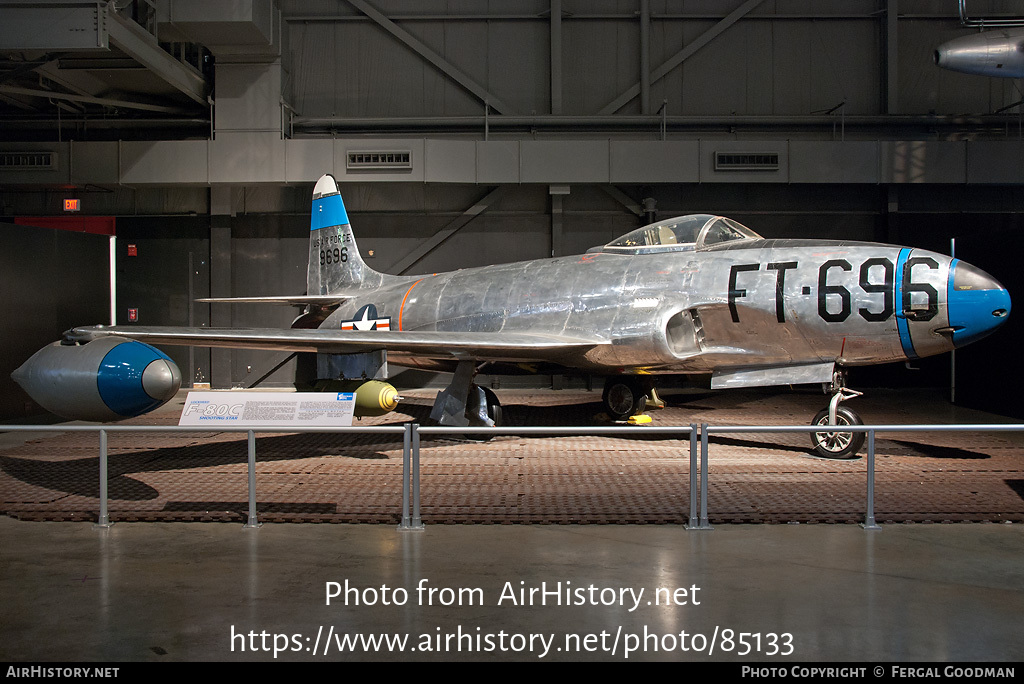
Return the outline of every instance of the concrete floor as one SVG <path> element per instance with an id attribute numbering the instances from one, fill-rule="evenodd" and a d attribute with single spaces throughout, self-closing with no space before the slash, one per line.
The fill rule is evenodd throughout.
<path id="1" fill-rule="evenodd" d="M 272 524 L 255 530 L 224 523 L 120 523 L 105 531 L 86 523 L 27 522 L 0 517 L 0 660 L 6 661 L 419 660 L 626 660 L 645 660 L 703 660 L 777 663 L 816 661 L 1018 661 L 1024 658 L 1024 526 L 1017 524 L 890 525 L 870 532 L 853 525 L 722 525 L 711 531 L 688 531 L 678 526 L 433 526 L 422 532 L 400 532 L 387 525 Z M 543 586 L 585 590 L 569 597 L 583 605 L 517 605 L 502 591 Z M 408 636 L 405 649 L 339 651 L 338 637 L 362 634 Z M 325 603 L 330 582 L 359 590 Z M 675 605 L 653 605 L 658 588 L 669 589 Z M 740 658 L 740 633 L 753 652 Z"/>
<path id="2" fill-rule="evenodd" d="M 253 530 L 236 523 L 119 522 L 105 531 L 85 522 L 32 522 L 0 516 L 0 661 L 254 661 L 433 660 L 677 660 L 755 662 L 1018 661 L 1024 658 L 1024 525 L 1020 524 L 1020 440 L 1018 434 L 890 439 L 880 447 L 880 512 L 919 511 L 937 520 L 1012 519 L 1013 523 L 885 524 L 876 532 L 851 524 L 742 525 L 717 523 L 713 531 L 688 531 L 674 521 L 685 513 L 684 469 L 669 479 L 659 469 L 683 460 L 654 443 L 604 445 L 616 467 L 559 467 L 550 491 L 572 492 L 573 477 L 585 477 L 596 498 L 584 501 L 589 516 L 623 521 L 634 499 L 669 507 L 675 517 L 660 525 L 430 525 L 422 532 L 398 532 L 392 524 L 295 524 L 275 521 Z M 857 479 L 850 511 L 861 511 L 862 475 L 831 471 L 864 467 L 856 462 L 827 466 L 807 456 L 802 434 L 796 442 L 721 438 L 714 442 L 713 514 L 729 510 L 726 494 L 748 484 L 757 509 L 777 500 L 783 520 L 803 519 L 804 509 L 836 511 L 845 501 L 834 488 L 842 476 Z M 95 516 L 94 440 L 77 451 L 66 436 L 0 434 L 0 491 L 8 502 L 25 499 L 26 486 L 48 491 L 66 510 Z M 244 454 L 171 452 L 147 443 L 115 448 L 125 483 L 144 482 L 166 499 L 244 501 L 244 491 L 208 489 L 208 478 L 244 473 Z M 398 457 L 358 459 L 359 453 L 275 445 L 275 437 L 260 441 L 261 490 L 289 503 L 314 500 L 291 479 L 307 459 L 310 472 L 333 467 L 378 468 Z M 527 447 L 500 437 L 485 445 L 436 444 L 434 483 L 460 462 L 472 464 L 471 477 L 459 470 L 451 491 L 490 506 L 506 491 L 484 489 L 478 471 L 497 470 L 499 484 L 507 480 L 497 450 Z M 720 406 L 712 395 L 662 411 L 664 416 L 733 424 L 751 422 L 750 409 L 760 409 L 765 422 L 791 422 L 809 410 L 800 394 L 748 398 Z M 903 422 L 988 422 L 991 417 L 898 397 L 861 400 L 867 419 Z M 549 417 L 582 422 L 593 408 L 583 404 L 577 414 L 509 401 L 524 425 Z M 569 588 L 572 605 L 512 602 L 508 591 Z M 161 499 L 131 498 L 131 488 L 114 497 L 112 512 L 163 511 Z M 353 497 L 340 484 L 368 486 L 381 478 L 360 479 L 347 472 L 331 481 L 330 494 L 349 508 Z M 405 645 L 340 649 L 339 639 L 374 636 L 405 638 Z M 544 520 L 565 512 L 564 500 L 548 497 Z M 623 462 L 644 475 L 623 490 Z M 358 590 L 325 603 L 329 586 Z M 573 450 L 556 443 L 539 445 L 569 459 Z M 654 494 L 640 486 L 663 481 L 673 490 Z M 261 521 L 274 520 L 275 510 L 261 499 Z M 42 464 L 21 469 L 21 450 Z M 390 493 L 382 504 L 392 517 L 396 499 Z M 535 470 L 547 455 L 521 460 Z M 443 486 L 426 499 L 444 503 Z M 52 480 L 38 481 L 51 460 Z M 503 521 L 528 522 L 502 511 Z M 170 476 L 184 477 L 180 493 Z M 607 488 L 590 482 L 610 477 Z"/>

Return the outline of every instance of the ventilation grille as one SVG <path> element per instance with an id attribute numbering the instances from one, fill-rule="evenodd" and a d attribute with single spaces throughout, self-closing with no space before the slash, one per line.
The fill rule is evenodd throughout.
<path id="1" fill-rule="evenodd" d="M 401 151 L 351 151 L 347 153 L 347 171 L 380 170 L 412 169 L 412 156 L 409 150 Z"/>
<path id="2" fill-rule="evenodd" d="M 715 152 L 715 171 L 777 171 L 779 167 L 779 153 L 771 153 Z"/>
<path id="3" fill-rule="evenodd" d="M 47 151 L 34 151 L 30 152 L 0 152 L 0 170 L 11 171 L 23 171 L 52 170 L 56 168 L 57 155 L 53 152 Z"/>

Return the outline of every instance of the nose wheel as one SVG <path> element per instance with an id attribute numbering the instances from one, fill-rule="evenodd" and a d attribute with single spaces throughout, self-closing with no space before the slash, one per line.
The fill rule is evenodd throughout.
<path id="1" fill-rule="evenodd" d="M 862 432 L 848 432 L 830 431 L 811 433 L 811 439 L 814 450 L 818 455 L 826 458 L 839 459 L 852 458 L 863 445 L 866 435 Z M 812 425 L 834 426 L 851 425 L 863 425 L 862 420 L 855 411 L 845 407 L 838 407 L 834 424 L 829 422 L 829 409 L 824 409 L 815 416 Z"/>
<path id="2" fill-rule="evenodd" d="M 811 440 L 815 453 L 823 458 L 842 459 L 854 457 L 865 441 L 865 432 L 845 432 L 831 430 L 811 433 Z M 857 413 L 848 407 L 840 406 L 839 402 L 862 395 L 862 393 L 838 385 L 833 385 L 833 395 L 829 407 L 818 412 L 810 424 L 832 427 L 858 425 L 863 425 L 863 421 Z"/>

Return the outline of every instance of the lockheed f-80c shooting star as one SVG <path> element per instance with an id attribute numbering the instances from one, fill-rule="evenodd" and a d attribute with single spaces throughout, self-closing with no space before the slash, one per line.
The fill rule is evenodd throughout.
<path id="1" fill-rule="evenodd" d="M 431 417 L 446 425 L 493 425 L 501 410 L 493 393 L 472 383 L 481 364 L 492 374 L 528 366 L 539 372 L 568 369 L 607 376 L 602 400 L 610 416 L 621 419 L 642 411 L 656 375 L 710 373 L 712 389 L 810 383 L 826 383 L 834 394 L 829 406 L 814 418 L 814 425 L 860 424 L 858 415 L 838 402 L 858 394 L 844 387 L 847 367 L 907 360 L 945 352 L 986 336 L 1006 321 L 1011 306 L 1008 292 L 990 276 L 965 262 L 918 249 L 881 244 L 815 239 L 765 239 L 729 218 L 701 214 L 668 219 L 641 228 L 582 255 L 496 265 L 423 276 L 392 276 L 371 270 L 361 258 L 335 178 L 325 174 L 314 187 L 306 295 L 205 300 L 239 302 L 275 302 L 307 307 L 289 329 L 226 329 L 125 326 L 76 328 L 65 333 L 65 341 L 43 349 L 15 373 L 15 378 L 43 406 L 64 416 L 104 420 L 148 411 L 171 397 L 181 381 L 178 371 L 161 352 L 136 342 L 317 352 L 319 377 L 372 380 L 387 361 L 403 366 L 453 372 L 453 381 L 436 399 Z M 839 458 L 856 452 L 864 433 L 825 431 L 812 436 L 820 454 Z M 382 412 L 394 404 L 392 392 L 380 401 Z"/>

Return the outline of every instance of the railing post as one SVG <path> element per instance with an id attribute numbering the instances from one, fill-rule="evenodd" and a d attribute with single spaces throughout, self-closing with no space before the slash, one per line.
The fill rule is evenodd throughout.
<path id="1" fill-rule="evenodd" d="M 419 439 L 418 424 L 410 422 L 404 425 L 405 431 L 403 437 L 403 470 L 402 493 L 402 511 L 401 522 L 397 529 L 404 531 L 422 531 L 423 527 L 420 517 L 419 472 Z"/>
<path id="2" fill-rule="evenodd" d="M 404 423 L 403 444 L 402 490 L 401 519 L 398 529 L 403 530 L 411 529 L 411 521 L 409 512 L 410 504 L 410 469 L 412 429 L 413 422 Z"/>
<path id="3" fill-rule="evenodd" d="M 880 530 L 881 528 L 876 524 L 874 512 L 875 468 L 875 431 L 869 429 L 867 439 L 867 508 L 865 520 L 862 527 L 867 530 Z"/>
<path id="4" fill-rule="evenodd" d="M 412 529 L 417 530 L 424 530 L 421 520 L 420 509 L 420 444 L 419 425 L 414 423 L 412 427 L 412 445 L 411 449 L 412 455 Z"/>
<path id="5" fill-rule="evenodd" d="M 699 433 L 697 424 L 691 423 L 689 439 L 690 443 L 689 462 L 689 492 L 690 506 L 688 528 L 693 529 L 697 528 L 699 524 L 697 514 L 697 498 L 698 494 L 697 483 L 697 467 L 698 437 Z"/>
<path id="6" fill-rule="evenodd" d="M 709 530 L 713 529 L 708 522 L 707 503 L 708 475 L 708 424 L 702 422 L 701 427 L 701 452 L 700 475 L 700 514 L 699 523 L 696 529 L 705 530 Z"/>
<path id="7" fill-rule="evenodd" d="M 247 434 L 248 448 L 248 519 L 243 528 L 258 529 L 260 526 L 257 519 L 256 502 L 255 461 L 256 454 L 255 441 L 255 434 L 253 430 L 249 430 Z"/>
<path id="8" fill-rule="evenodd" d="M 99 429 L 99 498 L 100 508 L 98 520 L 94 527 L 99 528 L 106 529 L 111 527 L 108 512 L 108 438 L 106 430 Z"/>

